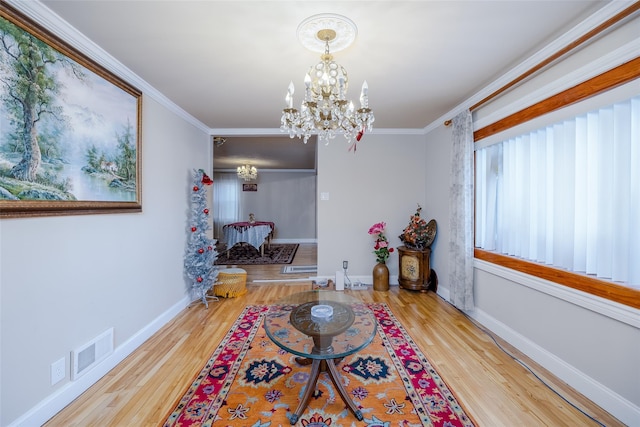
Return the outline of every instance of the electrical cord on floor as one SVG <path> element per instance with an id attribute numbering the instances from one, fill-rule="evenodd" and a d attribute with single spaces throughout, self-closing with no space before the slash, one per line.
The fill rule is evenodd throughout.
<path id="1" fill-rule="evenodd" d="M 498 348 L 528 371 L 545 386 L 568 404 L 602 427 L 606 427 L 606 425 L 599 421 L 570 401 L 545 381 L 528 366 L 528 365 L 505 349 L 496 339 L 492 333 L 478 323 L 475 319 L 471 318 L 468 314 L 456 307 L 448 301 L 441 297 L 443 296 L 437 295 L 461 313 L 493 341 Z"/>
<path id="2" fill-rule="evenodd" d="M 344 283 L 346 288 L 351 288 L 353 285 L 347 273 L 347 269 L 345 267 L 344 272 Z"/>

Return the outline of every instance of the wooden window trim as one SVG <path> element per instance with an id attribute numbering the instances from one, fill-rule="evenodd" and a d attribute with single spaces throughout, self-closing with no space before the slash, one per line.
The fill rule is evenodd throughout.
<path id="1" fill-rule="evenodd" d="M 597 76 L 519 111 L 474 132 L 474 142 L 485 138 L 548 113 L 591 97 L 636 79 L 640 76 L 640 56 Z"/>
<path id="2" fill-rule="evenodd" d="M 593 38 L 630 17 L 640 10 L 640 1 L 637 1 L 631 5 L 585 34 L 528 70 L 475 104 L 469 108 L 473 111 L 530 77 L 542 70 L 547 66 L 558 60 L 575 49 L 586 43 Z"/>
<path id="3" fill-rule="evenodd" d="M 568 105 L 575 103 L 634 80 L 640 78 L 640 56 L 628 62 L 506 117 L 474 132 L 474 142 Z M 610 281 L 602 280 L 589 275 L 572 272 L 521 259 L 476 248 L 474 254 L 475 258 L 531 275 L 628 306 L 640 309 L 640 290 Z M 557 53 L 548 60 L 541 63 L 472 107 L 472 111 L 505 91 L 520 81 L 539 71 L 552 60 L 558 58 L 594 36 L 638 11 L 640 7 L 640 1 L 635 3 L 596 29 Z"/>
<path id="4" fill-rule="evenodd" d="M 554 109 L 561 108 L 564 100 L 566 105 L 585 99 L 640 77 L 640 57 L 639 57 L 602 74 L 509 116 L 474 133 L 474 141 L 527 121 Z M 607 281 L 522 260 L 517 258 L 486 251 L 476 248 L 475 257 L 486 261 L 529 274 L 563 285 L 598 296 L 629 306 L 640 309 L 640 290 L 624 286 L 611 281 Z"/>
<path id="5" fill-rule="evenodd" d="M 476 248 L 474 252 L 475 258 L 482 260 L 530 275 L 597 296 L 622 304 L 638 309 L 640 309 L 640 290 L 628 287 L 614 282 L 598 279 L 592 276 L 572 272 L 529 261 Z"/>

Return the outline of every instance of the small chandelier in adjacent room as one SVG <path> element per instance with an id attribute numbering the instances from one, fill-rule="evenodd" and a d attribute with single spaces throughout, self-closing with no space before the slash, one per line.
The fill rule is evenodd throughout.
<path id="1" fill-rule="evenodd" d="M 249 181 L 254 180 L 257 178 L 257 169 L 253 166 L 247 164 L 245 165 L 239 166 L 237 169 L 237 176 L 245 181 Z"/>
<path id="2" fill-rule="evenodd" d="M 337 133 L 342 133 L 349 143 L 359 141 L 365 131 L 370 132 L 375 118 L 368 104 L 368 86 L 366 81 L 363 83 L 360 96 L 360 108 L 356 109 L 352 101 L 347 100 L 348 79 L 346 70 L 334 61 L 329 49 L 341 50 L 347 47 L 354 41 L 357 31 L 355 24 L 346 17 L 333 14 L 322 14 L 310 17 L 300 24 L 297 31 L 298 37 L 304 46 L 315 51 L 324 52 L 321 56 L 321 62 L 311 67 L 304 80 L 304 97 L 300 110 L 293 107 L 294 86 L 292 81 L 289 85 L 285 100 L 287 104 L 281 119 L 281 130 L 288 132 L 290 137 L 303 138 L 305 143 L 314 132 L 327 141 L 334 138 Z"/>

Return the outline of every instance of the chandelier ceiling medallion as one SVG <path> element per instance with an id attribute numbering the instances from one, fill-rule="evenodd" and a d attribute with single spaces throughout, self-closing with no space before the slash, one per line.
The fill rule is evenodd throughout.
<path id="1" fill-rule="evenodd" d="M 257 178 L 257 169 L 253 166 L 252 166 L 248 164 L 240 166 L 237 169 L 237 176 L 245 181 L 249 181 L 254 180 Z"/>
<path id="2" fill-rule="evenodd" d="M 356 109 L 352 101 L 347 100 L 348 79 L 346 70 L 334 61 L 329 48 L 335 52 L 348 47 L 355 39 L 357 29 L 354 23 L 346 17 L 333 14 L 313 15 L 301 23 L 297 30 L 298 38 L 305 47 L 313 51 L 322 52 L 321 61 L 310 68 L 304 79 L 304 97 L 299 110 L 293 107 L 294 84 L 290 82 L 285 99 L 286 105 L 281 120 L 281 130 L 289 133 L 290 138 L 296 137 L 304 139 L 304 144 L 314 132 L 327 141 L 334 138 L 337 133 L 342 133 L 350 144 L 360 140 L 365 130 L 370 132 L 375 118 L 368 104 L 368 87 L 366 79 L 362 85 L 360 97 L 360 108 Z"/>

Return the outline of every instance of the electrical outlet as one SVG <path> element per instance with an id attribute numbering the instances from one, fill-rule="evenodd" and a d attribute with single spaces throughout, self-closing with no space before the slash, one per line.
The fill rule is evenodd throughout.
<path id="1" fill-rule="evenodd" d="M 346 260 L 344 261 L 343 262 L 343 269 L 346 270 L 348 269 L 348 261 Z"/>
<path id="2" fill-rule="evenodd" d="M 66 361 L 64 357 L 59 360 L 51 364 L 51 385 L 54 385 L 64 379 L 66 375 Z"/>

